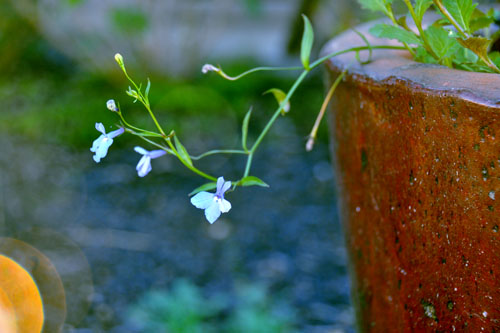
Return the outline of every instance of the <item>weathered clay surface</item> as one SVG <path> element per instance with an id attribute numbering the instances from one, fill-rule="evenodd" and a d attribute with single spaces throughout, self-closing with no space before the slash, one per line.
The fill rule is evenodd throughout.
<path id="1" fill-rule="evenodd" d="M 345 80 L 339 87 L 331 108 L 332 148 L 347 243 L 350 251 L 353 277 L 353 294 L 361 331 L 392 332 L 440 331 L 500 332 L 500 75 L 462 72 L 438 66 L 418 64 L 409 60 L 405 52 L 397 51 L 374 52 L 374 62 L 364 66 L 357 64 L 353 54 L 334 58 L 327 64 L 331 82 L 348 64 L 352 64 Z M 324 54 L 364 44 L 355 34 L 343 34 L 324 49 Z"/>

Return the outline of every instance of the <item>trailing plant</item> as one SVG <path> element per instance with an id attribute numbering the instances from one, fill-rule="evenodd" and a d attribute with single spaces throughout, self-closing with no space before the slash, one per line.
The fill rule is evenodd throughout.
<path id="1" fill-rule="evenodd" d="M 242 79 L 248 75 L 264 71 L 299 71 L 297 78 L 287 92 L 277 88 L 268 89 L 266 93 L 272 93 L 279 105 L 255 140 L 250 142 L 248 134 L 251 123 L 252 109 L 248 110 L 242 122 L 240 147 L 233 147 L 211 150 L 197 156 L 192 156 L 172 127 L 165 130 L 156 118 L 149 100 L 151 85 L 149 79 L 144 87 L 134 81 L 127 71 L 123 57 L 119 54 L 115 54 L 115 59 L 130 84 L 126 93 L 145 108 L 154 125 L 154 129 L 144 129 L 129 123 L 119 105 L 113 100 L 107 101 L 107 108 L 117 114 L 120 122 L 117 130 L 107 133 L 102 123 L 96 123 L 96 129 L 103 134 L 94 141 L 91 151 L 95 153 L 94 159 L 97 163 L 105 156 L 115 137 L 126 132 L 136 136 L 155 149 L 150 151 L 138 146 L 134 150 L 142 156 L 137 165 L 138 176 L 145 177 L 152 169 L 152 160 L 164 156 L 172 155 L 189 170 L 208 181 L 192 191 L 189 195 L 194 206 L 204 210 L 206 218 L 210 223 L 215 222 L 221 214 L 230 211 L 231 205 L 224 195 L 240 187 L 256 186 L 269 187 L 267 183 L 252 173 L 252 163 L 260 145 L 276 121 L 291 110 L 291 99 L 297 89 L 309 73 L 331 58 L 349 52 L 355 52 L 358 60 L 360 51 L 372 51 L 376 49 L 388 49 L 407 50 L 418 61 L 438 64 L 458 69 L 491 73 L 500 73 L 500 53 L 496 51 L 491 52 L 491 46 L 500 35 L 493 26 L 499 14 L 492 9 L 485 12 L 478 9 L 477 3 L 470 0 L 401 0 L 409 11 L 403 15 L 396 15 L 393 10 L 393 0 L 357 0 L 363 8 L 384 14 L 389 20 L 375 24 L 369 32 L 377 37 L 397 40 L 402 45 L 371 45 L 366 37 L 360 34 L 365 44 L 329 54 L 315 60 L 310 59 L 315 35 L 308 17 L 303 16 L 304 28 L 301 44 L 300 59 L 301 65 L 294 67 L 256 67 L 233 77 L 224 72 L 222 68 L 207 64 L 202 67 L 202 73 L 214 72 L 226 80 L 233 81 Z M 198 168 L 197 161 L 217 154 L 236 155 L 246 159 L 245 167 L 238 178 L 229 182 L 222 176 Z M 306 150 L 312 150 L 321 120 L 337 86 L 345 76 L 345 70 L 337 78 L 330 88 L 306 142 Z M 433 8 L 438 15 L 432 24 L 424 25 L 424 14 Z M 414 29 L 407 23 L 410 18 L 413 22 Z M 207 192 L 215 189 L 214 193 Z"/>

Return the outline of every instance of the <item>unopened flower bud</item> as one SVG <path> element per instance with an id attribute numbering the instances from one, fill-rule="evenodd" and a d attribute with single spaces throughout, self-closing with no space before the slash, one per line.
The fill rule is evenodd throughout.
<path id="1" fill-rule="evenodd" d="M 109 99 L 111 100 L 108 100 L 106 104 L 107 108 L 111 111 L 116 112 L 118 111 L 118 109 L 114 100 L 113 99 Z"/>
<path id="2" fill-rule="evenodd" d="M 211 71 L 215 72 L 219 72 L 220 70 L 220 69 L 210 64 L 205 64 L 202 68 L 202 73 L 205 74 Z"/>
<path id="3" fill-rule="evenodd" d="M 115 55 L 115 60 L 121 68 L 122 67 L 124 66 L 123 58 L 121 54 L 117 53 Z"/>

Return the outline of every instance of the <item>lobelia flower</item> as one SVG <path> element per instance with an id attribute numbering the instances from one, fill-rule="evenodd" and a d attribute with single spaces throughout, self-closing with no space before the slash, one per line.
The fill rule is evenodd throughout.
<path id="1" fill-rule="evenodd" d="M 143 155 L 141 159 L 139 161 L 136 168 L 139 177 L 143 177 L 147 175 L 152 169 L 151 164 L 151 159 L 154 159 L 162 156 L 166 154 L 166 151 L 162 150 L 158 150 L 148 151 L 142 148 L 143 147 L 136 146 L 134 149 L 136 152 Z"/>
<path id="2" fill-rule="evenodd" d="M 102 158 L 104 158 L 107 154 L 109 148 L 113 142 L 113 138 L 124 133 L 124 129 L 122 128 L 119 129 L 106 134 L 104 126 L 102 123 L 96 123 L 95 126 L 98 131 L 102 133 L 101 136 L 94 140 L 92 147 L 90 149 L 91 153 L 92 152 L 96 154 L 92 157 L 98 164 Z"/>
<path id="3" fill-rule="evenodd" d="M 228 212 L 231 208 L 230 202 L 224 199 L 224 194 L 231 186 L 231 181 L 224 181 L 224 177 L 219 177 L 217 181 L 217 188 L 215 193 L 211 193 L 203 191 L 198 193 L 191 198 L 191 203 L 197 208 L 205 210 L 205 216 L 209 223 L 214 223 L 219 217 L 223 213 Z"/>

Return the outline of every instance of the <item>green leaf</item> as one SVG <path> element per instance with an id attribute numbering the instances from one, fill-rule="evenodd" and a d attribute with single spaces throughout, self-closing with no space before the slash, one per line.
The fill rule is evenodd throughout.
<path id="1" fill-rule="evenodd" d="M 478 3 L 475 3 L 471 0 L 443 0 L 442 2 L 450 14 L 455 20 L 465 31 L 470 33 L 470 22 L 475 9 Z"/>
<path id="2" fill-rule="evenodd" d="M 482 37 L 469 37 L 471 38 L 464 39 L 458 38 L 457 41 L 464 47 L 472 51 L 481 58 L 487 57 L 488 48 L 491 42 L 489 39 Z"/>
<path id="3" fill-rule="evenodd" d="M 414 33 L 410 32 L 398 27 L 386 24 L 377 24 L 368 31 L 374 36 L 382 38 L 395 39 L 403 43 L 421 45 L 422 43 L 420 39 Z"/>
<path id="4" fill-rule="evenodd" d="M 378 11 L 382 12 L 388 16 L 391 16 L 391 12 L 388 9 L 388 8 L 392 2 L 392 0 L 358 0 L 362 8 L 377 12 Z"/>
<path id="5" fill-rule="evenodd" d="M 500 68 L 500 52 L 496 51 L 491 53 L 490 52 L 489 56 L 492 61 L 496 66 Z"/>
<path id="6" fill-rule="evenodd" d="M 276 88 L 272 88 L 263 93 L 265 94 L 272 93 L 277 101 L 280 106 L 286 98 L 287 95 L 281 90 Z M 282 116 L 283 115 L 288 112 L 289 112 L 290 108 L 290 103 L 288 100 L 285 105 L 283 107 L 281 111 Z"/>
<path id="7" fill-rule="evenodd" d="M 248 131 L 249 121 L 251 116 L 252 110 L 252 108 L 250 108 L 248 112 L 246 114 L 243 121 L 242 130 L 242 146 L 245 151 L 248 152 L 247 145 L 247 141 Z"/>
<path id="8" fill-rule="evenodd" d="M 432 4 L 432 0 L 416 0 L 414 9 L 416 17 L 417 21 L 418 20 L 417 24 L 421 23 L 423 17 L 425 13 Z"/>
<path id="9" fill-rule="evenodd" d="M 493 9 L 489 10 L 486 14 L 476 8 L 473 13 L 472 18 L 470 22 L 470 29 L 471 33 L 473 33 L 481 29 L 483 29 L 489 27 L 495 20 L 494 14 L 494 10 Z"/>
<path id="10" fill-rule="evenodd" d="M 426 36 L 428 41 L 431 48 L 439 59 L 442 60 L 452 57 L 453 55 L 460 47 L 458 43 L 455 38 L 451 37 L 448 32 L 444 29 L 431 26 L 423 32 Z"/>
<path id="11" fill-rule="evenodd" d="M 148 98 L 151 85 L 151 83 L 148 77 L 147 81 L 147 85 L 145 91 L 145 97 Z"/>
<path id="12" fill-rule="evenodd" d="M 211 190 L 216 189 L 217 185 L 216 182 L 209 182 L 211 183 L 207 183 L 198 187 L 188 194 L 188 196 L 191 196 L 198 193 L 202 191 L 207 191 Z"/>
<path id="13" fill-rule="evenodd" d="M 314 39 L 314 34 L 312 26 L 308 18 L 304 15 L 302 15 L 304 22 L 304 32 L 302 37 L 301 48 L 301 60 L 303 65 L 305 69 L 309 69 L 309 66 L 310 56 Z"/>
<path id="14" fill-rule="evenodd" d="M 248 186 L 255 186 L 253 185 L 264 187 L 269 187 L 269 185 L 264 182 L 260 179 L 254 176 L 248 176 L 243 178 L 237 183 L 240 185 L 245 187 Z"/>
<path id="15" fill-rule="evenodd" d="M 187 151 L 184 146 L 183 146 L 175 134 L 174 137 L 174 141 L 176 149 L 178 153 L 178 157 L 191 166 L 193 165 L 192 161 Z"/>

